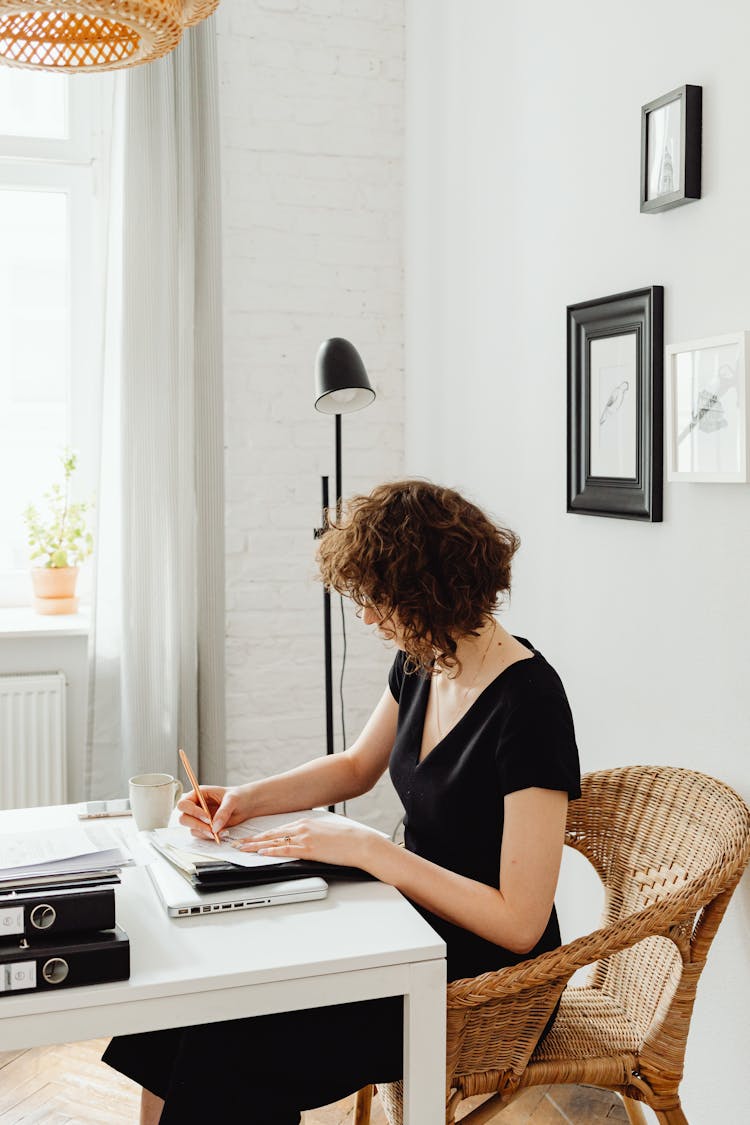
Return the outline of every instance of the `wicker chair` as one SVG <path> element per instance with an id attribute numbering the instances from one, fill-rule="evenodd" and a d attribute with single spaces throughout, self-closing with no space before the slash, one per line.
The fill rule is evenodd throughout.
<path id="1" fill-rule="evenodd" d="M 453 1125 L 458 1104 L 469 1096 L 490 1093 L 495 1095 L 462 1118 L 462 1125 L 490 1121 L 527 1086 L 581 1082 L 620 1093 L 631 1124 L 647 1125 L 640 1101 L 652 1107 L 661 1125 L 687 1125 L 678 1094 L 697 983 L 714 935 L 750 855 L 750 809 L 727 784 L 700 773 L 671 767 L 639 766 L 597 772 L 584 776 L 582 798 L 569 806 L 565 842 L 590 859 L 604 885 L 605 902 L 601 929 L 513 967 L 450 983 L 447 992 L 447 1125 Z M 378 1088 L 390 1125 L 402 1123 L 401 1082 Z M 372 1086 L 357 1094 L 355 1125 L 369 1125 Z M 551 1032 L 539 1047 L 538 1038 L 560 995 L 561 1006 Z M 576 969 L 592 965 L 585 987 L 567 985 Z"/>

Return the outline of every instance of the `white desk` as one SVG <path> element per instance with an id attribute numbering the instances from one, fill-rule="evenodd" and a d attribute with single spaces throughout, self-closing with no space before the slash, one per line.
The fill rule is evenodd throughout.
<path id="1" fill-rule="evenodd" d="M 371 882 L 332 885 L 326 900 L 174 920 L 168 918 L 157 897 L 145 867 L 124 869 L 122 885 L 117 888 L 117 919 L 129 935 L 131 946 L 131 978 L 124 982 L 0 998 L 0 1051 L 191 1024 L 198 1009 L 202 1023 L 394 995 L 404 995 L 404 1125 L 436 1125 L 445 1119 L 445 947 L 443 941 L 395 889 Z M 0 832 L 69 823 L 74 812 L 71 806 L 39 810 L 0 811 Z"/>

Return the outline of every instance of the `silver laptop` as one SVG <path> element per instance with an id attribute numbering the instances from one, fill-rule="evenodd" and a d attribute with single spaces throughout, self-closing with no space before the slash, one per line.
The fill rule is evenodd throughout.
<path id="1" fill-rule="evenodd" d="M 253 887 L 231 888 L 209 892 L 197 892 L 171 864 L 158 855 L 147 868 L 155 888 L 170 917 L 184 917 L 215 912 L 252 908 L 326 898 L 329 886 L 322 878 L 316 877 L 268 883 Z"/>

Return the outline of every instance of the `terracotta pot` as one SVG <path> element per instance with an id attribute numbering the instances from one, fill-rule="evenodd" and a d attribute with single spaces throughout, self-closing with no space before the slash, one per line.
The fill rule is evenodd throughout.
<path id="1" fill-rule="evenodd" d="M 74 595 L 79 567 L 56 568 L 34 567 L 31 571 L 32 582 L 34 591 L 34 607 L 37 613 L 46 615 L 73 614 L 78 611 L 79 599 Z"/>

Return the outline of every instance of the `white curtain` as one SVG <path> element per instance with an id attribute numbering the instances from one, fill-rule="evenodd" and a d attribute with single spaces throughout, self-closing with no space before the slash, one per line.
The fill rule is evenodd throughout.
<path id="1" fill-rule="evenodd" d="M 179 47 L 164 59 L 118 74 L 115 94 L 106 303 L 106 343 L 103 367 L 100 488 L 98 494 L 97 542 L 85 790 L 92 799 L 126 794 L 128 776 L 152 770 L 177 774 L 179 745 L 199 768 L 201 780 L 222 782 L 224 773 L 224 590 L 220 215 L 218 92 L 214 19 L 186 32 Z"/>

